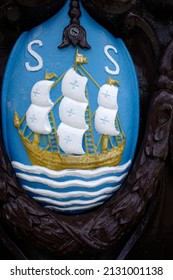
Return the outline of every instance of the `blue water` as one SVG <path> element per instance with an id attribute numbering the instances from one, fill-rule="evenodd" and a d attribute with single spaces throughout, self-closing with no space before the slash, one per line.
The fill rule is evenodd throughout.
<path id="1" fill-rule="evenodd" d="M 12 162 L 14 168 L 23 188 L 28 192 L 30 196 L 47 208 L 54 210 L 66 212 L 78 212 L 98 206 L 110 198 L 119 188 L 127 175 L 131 161 L 121 166 L 100 168 L 93 170 L 74 170 L 54 171 L 41 167 L 24 165 L 17 162 Z"/>

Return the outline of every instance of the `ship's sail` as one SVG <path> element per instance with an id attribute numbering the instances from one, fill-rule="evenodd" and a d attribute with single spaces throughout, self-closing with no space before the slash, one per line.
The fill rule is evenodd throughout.
<path id="1" fill-rule="evenodd" d="M 95 118 L 95 127 L 96 129 L 100 134 L 112 136 L 117 136 L 119 133 L 115 127 L 115 121 L 118 110 L 117 96 L 118 94 L 118 87 L 117 87 L 113 85 L 105 84 L 100 88 L 98 96 L 98 103 L 99 107 L 96 111 Z"/>
<path id="2" fill-rule="evenodd" d="M 88 104 L 86 103 L 78 102 L 67 97 L 64 97 L 60 105 L 59 110 L 59 115 L 62 122 L 72 127 L 82 129 L 88 129 L 88 127 L 85 120 L 85 114 Z"/>
<path id="3" fill-rule="evenodd" d="M 61 123 L 58 129 L 59 144 L 62 150 L 67 154 L 73 154 L 80 155 L 85 154 L 85 153 L 82 147 L 82 143 L 84 134 L 86 131 L 86 129 L 80 129 L 69 126 L 63 123 Z"/>
<path id="4" fill-rule="evenodd" d="M 31 91 L 31 103 L 32 103 L 26 113 L 26 122 L 28 127 L 34 132 L 41 134 L 49 134 L 51 131 L 51 127 L 49 122 L 48 115 L 54 105 L 50 98 L 50 91 L 52 86 L 54 82 L 52 81 L 43 80 L 38 82 L 37 82 L 33 87 Z"/>
<path id="5" fill-rule="evenodd" d="M 68 154 L 78 154 L 76 155 L 84 154 L 85 152 L 82 147 L 83 137 L 88 128 L 85 119 L 85 113 L 88 105 L 88 101 L 85 95 L 86 86 L 88 79 L 76 73 L 76 71 L 72 68 L 67 71 L 62 81 L 62 93 L 64 97 L 60 104 L 59 109 L 59 114 L 61 122 L 58 128 L 57 132 L 59 139 L 59 145 L 64 152 Z"/>
<path id="6" fill-rule="evenodd" d="M 62 81 L 62 93 L 63 95 L 79 102 L 89 103 L 85 95 L 86 84 L 87 84 L 88 79 L 85 77 L 81 76 L 72 68 L 68 70 L 64 77 Z"/>

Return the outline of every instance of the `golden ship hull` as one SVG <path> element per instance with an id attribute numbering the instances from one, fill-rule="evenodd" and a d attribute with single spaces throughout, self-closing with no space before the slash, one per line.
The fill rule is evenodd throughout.
<path id="1" fill-rule="evenodd" d="M 58 171 L 66 169 L 83 169 L 85 170 L 94 169 L 107 166 L 115 166 L 119 164 L 121 160 L 125 145 L 125 140 L 117 146 L 107 151 L 103 151 L 99 153 L 95 154 L 75 155 L 61 154 L 57 151 L 58 152 L 53 152 L 44 150 L 36 143 L 34 141 L 32 142 L 22 135 L 21 134 L 22 141 L 24 145 L 30 160 L 33 165 L 41 166 L 53 170 Z"/>

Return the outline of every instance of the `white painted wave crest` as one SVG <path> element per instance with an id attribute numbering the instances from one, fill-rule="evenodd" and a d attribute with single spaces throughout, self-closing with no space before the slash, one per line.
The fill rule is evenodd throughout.
<path id="1" fill-rule="evenodd" d="M 31 196 L 45 207 L 51 210 L 69 212 L 76 212 L 89 209 L 100 205 L 110 198 L 120 187 L 127 175 L 131 163 L 131 159 L 128 162 L 120 166 L 99 168 L 94 170 L 71 170 L 55 171 L 42 167 L 25 165 L 18 162 L 14 161 L 12 163 L 20 182 L 23 187 Z"/>
<path id="2" fill-rule="evenodd" d="M 102 175 L 106 175 L 112 173 L 124 172 L 131 164 L 131 160 L 128 161 L 128 162 L 123 165 L 119 166 L 111 167 L 104 167 L 91 170 L 73 169 L 68 169 L 60 171 L 55 171 L 44 167 L 33 165 L 34 166 L 25 165 L 15 161 L 12 162 L 13 168 L 18 169 L 21 171 L 26 172 L 32 174 L 36 174 L 40 175 L 43 174 L 51 178 L 59 178 L 67 176 L 72 176 L 86 178 L 93 178 L 98 177 Z"/>

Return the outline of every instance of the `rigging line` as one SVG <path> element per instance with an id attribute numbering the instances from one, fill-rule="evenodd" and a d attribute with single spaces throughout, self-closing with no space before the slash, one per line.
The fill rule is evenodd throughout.
<path id="1" fill-rule="evenodd" d="M 100 87 L 96 81 L 94 79 L 82 65 L 79 65 L 79 66 L 85 73 L 96 86 L 96 87 L 100 89 Z"/>
<path id="2" fill-rule="evenodd" d="M 43 136 L 43 140 L 45 147 L 47 143 L 47 141 L 46 136 L 44 134 Z"/>
<path id="3" fill-rule="evenodd" d="M 49 146 L 51 153 L 53 150 L 53 149 L 51 141 L 50 136 L 48 136 L 48 140 Z"/>
<path id="4" fill-rule="evenodd" d="M 80 69 L 77 69 L 76 72 L 78 71 L 81 76 L 85 76 L 84 75 Z M 87 96 L 88 102 L 89 100 L 89 94 L 87 93 L 89 93 L 87 88 L 86 87 Z M 91 115 L 90 119 L 91 117 L 91 121 L 92 120 L 95 114 L 95 112 Z"/>
<path id="5" fill-rule="evenodd" d="M 120 141 L 116 135 L 115 138 L 117 145 L 119 145 L 119 141 L 121 144 L 121 139 Z"/>
<path id="6" fill-rule="evenodd" d="M 25 138 L 29 139 L 33 134 L 33 132 L 32 132 Z"/>
<path id="7" fill-rule="evenodd" d="M 50 149 L 49 143 L 45 148 L 45 149 L 43 150 L 48 151 L 49 147 Z"/>
<path id="8" fill-rule="evenodd" d="M 66 70 L 66 72 L 62 74 L 60 78 L 53 84 L 52 89 L 61 81 L 67 72 Z M 63 97 L 62 95 L 55 101 L 54 106 L 55 106 L 60 102 Z"/>
<path id="9" fill-rule="evenodd" d="M 91 115 L 91 119 L 95 118 L 94 117 L 96 112 L 95 112 Z"/>
<path id="10" fill-rule="evenodd" d="M 60 102 L 63 97 L 64 96 L 61 96 L 55 101 L 54 106 L 55 106 Z"/>
<path id="11" fill-rule="evenodd" d="M 88 103 L 88 109 L 85 111 L 88 112 L 89 124 L 89 130 L 91 131 L 91 135 L 89 136 L 91 136 L 92 146 L 90 149 L 91 151 L 92 149 L 95 154 L 96 150 L 96 147 L 94 142 L 93 129 L 92 121 L 91 116 L 90 104 Z M 85 136 L 85 141 L 86 141 L 85 143 L 88 150 L 89 152 L 89 148 L 88 141 L 86 140 L 88 133 L 88 131 L 86 131 Z M 86 93 L 87 99 L 89 103 L 89 92 L 87 88 L 86 89 Z M 78 70 L 79 72 L 81 71 L 79 70 Z"/>
<path id="12" fill-rule="evenodd" d="M 96 151 L 98 151 L 98 149 L 101 143 L 102 137 L 102 135 L 101 135 L 96 148 Z"/>
<path id="13" fill-rule="evenodd" d="M 26 124 L 22 132 L 23 134 L 24 135 L 27 128 L 27 126 Z"/>
<path id="14" fill-rule="evenodd" d="M 53 126 L 52 131 L 54 129 L 56 132 L 56 125 L 54 115 L 52 110 L 51 109 L 50 114 L 49 116 L 52 122 Z"/>
<path id="15" fill-rule="evenodd" d="M 67 71 L 61 75 L 59 79 L 56 80 L 52 87 L 52 89 L 61 81 L 67 72 Z"/>
<path id="16" fill-rule="evenodd" d="M 119 116 L 117 113 L 117 119 L 118 123 L 121 133 L 122 134 L 125 139 L 126 137 L 122 127 Z"/>
<path id="17" fill-rule="evenodd" d="M 109 136 L 109 140 L 112 147 L 113 149 L 114 147 L 113 142 L 111 136 Z"/>
<path id="18" fill-rule="evenodd" d="M 54 115 L 52 109 L 51 112 L 49 114 L 49 119 L 51 120 L 52 124 L 51 129 L 52 127 L 52 130 L 50 134 L 48 135 L 48 139 L 51 150 L 54 151 L 54 149 L 56 149 L 60 152 L 58 140 L 56 132 L 56 125 Z M 55 140 L 56 148 L 53 147 L 55 146 L 53 145 L 51 136 L 53 136 L 54 142 Z M 51 145 L 50 143 L 51 141 Z"/>
<path id="19" fill-rule="evenodd" d="M 76 69 L 76 73 L 78 71 L 80 75 L 84 77 L 84 75 L 80 69 Z"/>
<path id="20" fill-rule="evenodd" d="M 23 118 L 22 118 L 20 122 L 20 127 L 22 125 L 26 118 L 26 113 Z"/>

